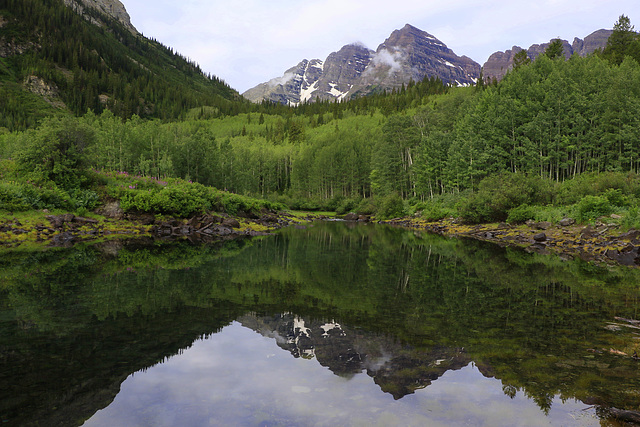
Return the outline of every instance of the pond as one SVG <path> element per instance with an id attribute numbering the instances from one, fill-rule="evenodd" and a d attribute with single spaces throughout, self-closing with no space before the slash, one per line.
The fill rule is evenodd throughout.
<path id="1" fill-rule="evenodd" d="M 187 242 L 119 241 L 37 251 L 4 251 L 0 256 L 0 411 L 3 425 L 169 426 L 236 425 L 259 426 L 387 425 L 570 426 L 623 425 L 608 417 L 611 410 L 640 411 L 640 367 L 633 355 L 639 348 L 640 273 L 637 269 L 605 267 L 469 240 L 443 237 L 379 225 L 321 221 L 305 227 L 283 229 L 277 235 L 198 247 Z"/>

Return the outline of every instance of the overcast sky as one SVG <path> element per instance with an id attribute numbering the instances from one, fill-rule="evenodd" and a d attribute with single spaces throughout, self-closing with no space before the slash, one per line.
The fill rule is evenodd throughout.
<path id="1" fill-rule="evenodd" d="M 576 37 L 582 38 L 601 28 L 611 29 L 622 13 L 628 16 L 636 30 L 640 29 L 640 0 L 460 0 L 456 1 L 414 0 L 132 0 L 121 0 L 131 17 L 132 24 L 147 37 L 154 38 L 200 64 L 203 70 L 221 78 L 241 93 L 258 84 L 283 75 L 284 71 L 304 59 L 324 59 L 331 53 L 350 43 L 359 42 L 374 50 L 394 31 L 408 23 L 437 37 L 459 56 L 466 55 L 482 65 L 494 51 L 505 51 L 515 45 L 526 47 L 558 37 L 571 41 Z"/>

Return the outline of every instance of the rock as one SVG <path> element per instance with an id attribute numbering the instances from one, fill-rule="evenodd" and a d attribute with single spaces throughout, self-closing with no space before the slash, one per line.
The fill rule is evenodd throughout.
<path id="1" fill-rule="evenodd" d="M 615 408 L 609 408 L 604 410 L 612 417 L 620 421 L 627 423 L 631 423 L 635 425 L 640 424 L 640 412 L 636 411 L 622 410 Z"/>
<path id="2" fill-rule="evenodd" d="M 61 217 L 53 215 L 50 215 L 45 217 L 51 224 L 51 225 L 54 229 L 61 228 L 63 225 L 63 221 Z"/>
<path id="3" fill-rule="evenodd" d="M 368 222 L 370 221 L 370 217 L 365 215 L 359 215 L 358 220 L 360 222 Z"/>
<path id="4" fill-rule="evenodd" d="M 516 54 L 523 49 L 518 46 L 513 46 L 512 48 L 503 52 L 499 51 L 492 54 L 488 59 L 483 66 L 483 76 L 487 82 L 493 79 L 501 80 L 508 70 L 512 69 Z M 571 45 L 567 40 L 562 40 L 564 53 L 567 58 L 574 54 L 584 57 L 598 49 L 604 48 L 612 31 L 610 30 L 599 30 L 587 36 L 583 41 L 576 37 Z M 527 49 L 528 57 L 533 60 L 543 52 L 549 46 L 549 42 L 542 44 L 534 44 Z"/>
<path id="5" fill-rule="evenodd" d="M 460 57 L 434 36 L 409 25 L 395 31 L 374 51 L 360 44 L 350 44 L 331 54 L 323 61 L 318 59 L 304 60 L 285 72 L 283 76 L 261 84 L 245 92 L 242 96 L 254 102 L 266 100 L 276 103 L 290 105 L 308 101 L 323 100 L 340 100 L 369 93 L 373 90 L 387 90 L 396 89 L 413 81 L 420 81 L 427 76 L 438 78 L 447 84 L 458 85 L 474 85 L 480 75 L 481 68 L 479 64 L 465 56 Z"/>
<path id="6" fill-rule="evenodd" d="M 559 223 L 560 226 L 565 227 L 570 226 L 575 224 L 575 220 L 571 218 L 563 218 Z"/>
<path id="7" fill-rule="evenodd" d="M 634 240 L 640 238 L 640 230 L 632 229 L 625 233 L 620 234 L 619 237 L 621 239 L 625 239 Z"/>
<path id="8" fill-rule="evenodd" d="M 222 221 L 222 225 L 226 227 L 233 228 L 240 228 L 240 224 L 237 219 L 231 218 L 226 218 Z"/>
<path id="9" fill-rule="evenodd" d="M 346 215 L 345 215 L 343 219 L 346 221 L 358 221 L 359 217 L 356 213 L 351 212 Z"/>
<path id="10" fill-rule="evenodd" d="M 534 228 L 538 229 L 539 230 L 545 230 L 549 229 L 552 225 L 551 223 L 547 221 L 542 221 L 544 222 L 539 222 L 534 224 Z"/>
<path id="11" fill-rule="evenodd" d="M 590 225 L 588 225 L 582 229 L 581 234 L 580 233 L 581 238 L 591 238 L 596 236 L 600 234 Z"/>
<path id="12" fill-rule="evenodd" d="M 75 215 L 70 213 L 68 213 L 60 216 L 61 219 L 63 223 L 69 223 L 74 221 Z"/>
<path id="13" fill-rule="evenodd" d="M 52 245 L 55 246 L 67 246 L 71 244 L 74 240 L 75 239 L 73 235 L 69 232 L 65 232 L 54 236 L 52 240 Z"/>
<path id="14" fill-rule="evenodd" d="M 547 240 L 547 237 L 545 233 L 538 233 L 533 236 L 533 239 L 537 242 L 543 242 Z"/>
<path id="15" fill-rule="evenodd" d="M 73 219 L 73 223 L 74 222 L 82 224 L 97 224 L 98 222 L 97 220 L 89 218 L 79 217 L 74 217 Z"/>
<path id="16" fill-rule="evenodd" d="M 621 216 L 617 214 L 611 214 L 610 218 L 615 219 L 622 219 L 622 216 Z"/>
<path id="17" fill-rule="evenodd" d="M 122 219 L 124 212 L 120 207 L 120 203 L 116 201 L 112 202 L 106 204 L 101 208 L 97 210 L 97 213 L 111 219 Z"/>

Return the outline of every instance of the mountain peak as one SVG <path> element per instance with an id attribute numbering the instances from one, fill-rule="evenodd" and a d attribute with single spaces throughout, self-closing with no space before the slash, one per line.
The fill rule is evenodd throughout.
<path id="1" fill-rule="evenodd" d="M 128 13 L 124 5 L 118 0 L 64 0 L 65 5 L 73 9 L 82 16 L 85 16 L 84 11 L 85 8 L 94 9 L 118 21 L 134 34 L 138 33 L 136 29 L 132 24 Z M 94 24 L 101 26 L 106 25 L 105 23 L 90 16 L 89 20 Z"/>
<path id="2" fill-rule="evenodd" d="M 420 81 L 426 77 L 437 77 L 445 83 L 460 86 L 475 84 L 480 74 L 480 65 L 465 57 L 459 57 L 444 44 L 434 36 L 407 23 L 402 29 L 396 30 L 374 51 L 358 43 L 347 45 L 329 55 L 323 64 L 320 75 L 309 76 L 300 66 L 296 72 L 288 71 L 285 75 L 287 82 L 277 79 L 281 84 L 277 88 L 264 83 L 247 91 L 243 95 L 256 103 L 264 99 L 291 104 L 319 99 L 339 100 L 348 99 L 356 94 L 364 94 L 373 91 L 397 88 L 412 81 Z M 302 82 L 302 86 L 289 84 L 292 79 Z"/>
<path id="3" fill-rule="evenodd" d="M 584 40 L 575 37 L 571 45 L 567 40 L 562 40 L 564 55 L 567 59 L 574 54 L 584 57 L 606 46 L 609 37 L 612 33 L 612 30 L 600 29 L 586 36 Z M 483 66 L 483 75 L 485 80 L 489 81 L 493 79 L 501 80 L 504 76 L 513 66 L 515 55 L 524 49 L 518 46 L 514 46 L 510 49 L 505 51 L 497 51 L 490 56 Z M 526 50 L 529 58 L 534 59 L 544 52 L 551 42 L 540 44 L 533 44 Z"/>

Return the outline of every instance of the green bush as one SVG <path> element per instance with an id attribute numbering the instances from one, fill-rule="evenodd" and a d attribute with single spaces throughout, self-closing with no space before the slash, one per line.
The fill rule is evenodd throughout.
<path id="1" fill-rule="evenodd" d="M 84 211 L 90 211 L 96 208 L 99 202 L 99 197 L 97 193 L 92 190 L 88 190 L 76 189 L 71 192 L 72 203 L 76 210 L 81 209 Z"/>
<path id="2" fill-rule="evenodd" d="M 29 131 L 29 142 L 18 154 L 16 161 L 19 172 L 29 176 L 39 183 L 44 184 L 50 181 L 65 189 L 79 188 L 87 185 L 90 179 L 87 168 L 88 162 L 85 150 L 94 143 L 94 131 L 87 125 L 76 119 L 70 118 L 64 119 L 48 119 L 35 131 Z"/>
<path id="3" fill-rule="evenodd" d="M 583 197 L 589 195 L 594 196 L 601 195 L 609 191 L 614 190 L 618 191 L 620 195 L 624 196 L 635 195 L 636 197 L 640 196 L 640 176 L 633 173 L 611 172 L 604 172 L 600 173 L 586 173 L 579 175 L 572 179 L 566 181 L 559 186 L 557 202 L 565 205 L 578 203 Z"/>
<path id="4" fill-rule="evenodd" d="M 606 197 L 600 196 L 592 196 L 588 195 L 583 197 L 578 203 L 576 207 L 576 212 L 578 221 L 583 222 L 592 220 L 602 216 L 610 215 L 613 209 L 611 203 Z"/>
<path id="5" fill-rule="evenodd" d="M 376 216 L 380 219 L 389 219 L 401 217 L 405 215 L 404 201 L 398 193 L 393 192 L 381 198 L 378 208 L 376 211 Z"/>
<path id="6" fill-rule="evenodd" d="M 363 198 L 360 202 L 355 208 L 356 212 L 361 215 L 372 215 L 377 211 L 377 206 L 373 198 Z"/>
<path id="7" fill-rule="evenodd" d="M 519 206 L 510 210 L 507 217 L 506 222 L 512 224 L 520 224 L 525 222 L 529 220 L 533 220 L 536 216 L 536 208 L 527 204 L 523 204 Z"/>
<path id="8" fill-rule="evenodd" d="M 355 211 L 361 200 L 359 199 L 343 198 L 334 211 L 339 215 L 343 215 Z"/>
<path id="9" fill-rule="evenodd" d="M 633 206 L 628 208 L 627 212 L 625 212 L 622 219 L 620 223 L 621 227 L 625 230 L 634 229 L 640 229 L 640 210 L 637 206 Z"/>
<path id="10" fill-rule="evenodd" d="M 31 207 L 21 196 L 21 187 L 17 185 L 9 183 L 0 183 L 0 210 L 13 211 L 25 211 L 31 209 Z"/>
<path id="11" fill-rule="evenodd" d="M 510 210 L 524 204 L 533 205 L 545 205 L 552 202 L 554 193 L 553 183 L 536 176 L 530 176 L 518 173 L 505 173 L 484 178 L 480 183 L 478 191 L 469 197 L 461 201 L 458 206 L 459 213 L 464 221 L 474 223 L 498 221 L 506 221 Z"/>

